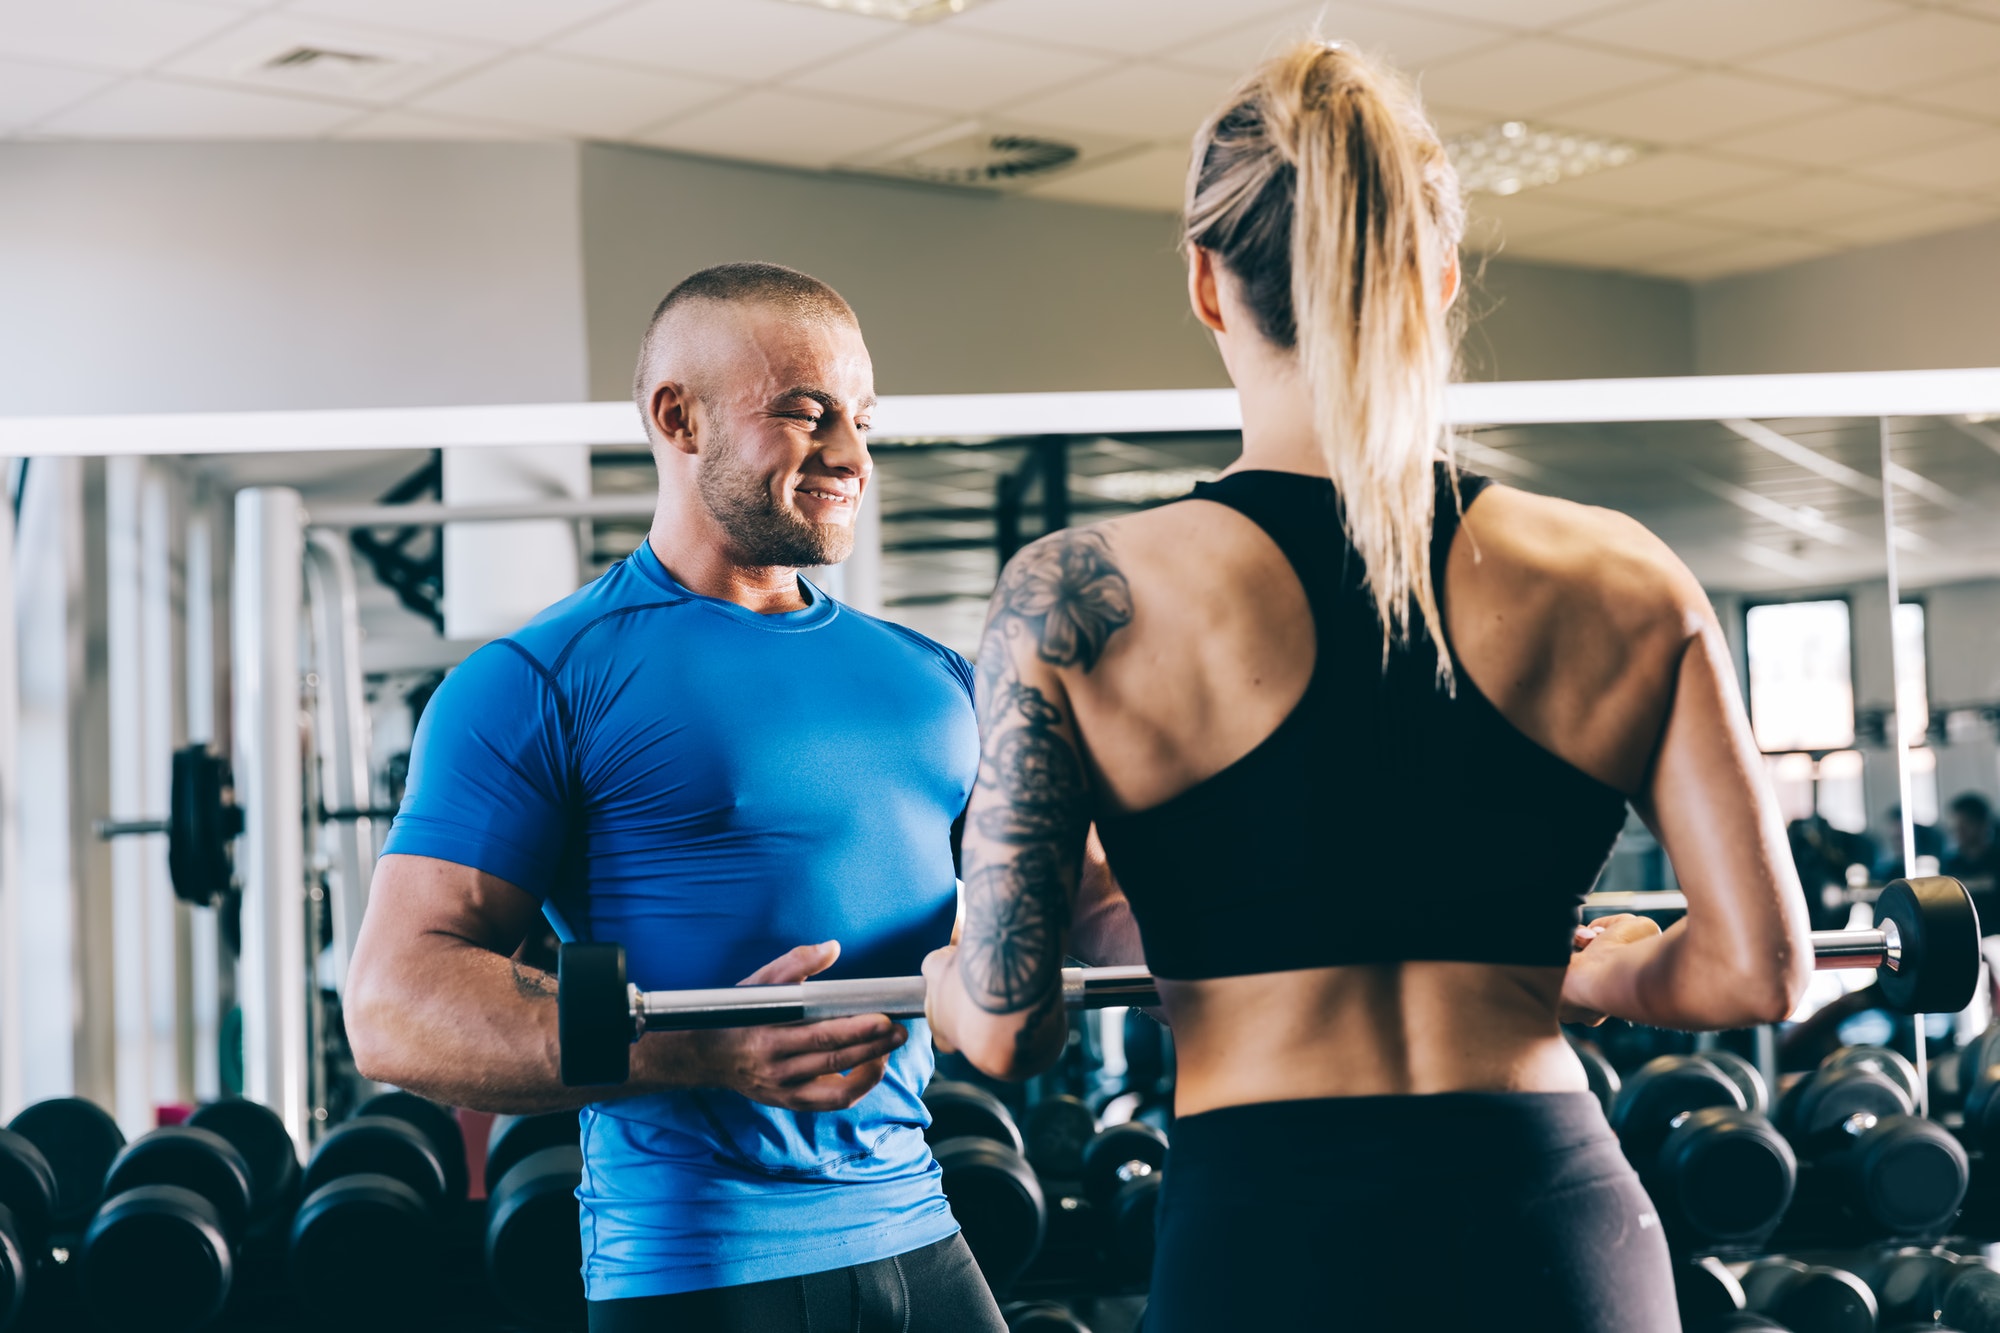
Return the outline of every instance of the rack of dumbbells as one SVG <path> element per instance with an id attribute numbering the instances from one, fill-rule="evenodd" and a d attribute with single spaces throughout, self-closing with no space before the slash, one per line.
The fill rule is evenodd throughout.
<path id="1" fill-rule="evenodd" d="M 307 1329 L 462 1330 L 501 1333 L 582 1329 L 585 1323 L 575 1193 L 582 1174 L 574 1113 L 493 1119 L 476 1190 L 459 1116 L 412 1094 L 390 1091 L 362 1103 L 355 1115 L 326 1134 L 303 1163 L 279 1117 L 256 1102 L 217 1102 L 129 1142 L 106 1111 L 83 1099 L 63 1098 L 31 1105 L 0 1132 L 0 1333 L 189 1333 L 205 1329 L 260 1333 Z"/>

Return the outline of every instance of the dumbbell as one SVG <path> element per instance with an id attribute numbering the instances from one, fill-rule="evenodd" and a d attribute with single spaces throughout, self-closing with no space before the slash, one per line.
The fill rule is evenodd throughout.
<path id="1" fill-rule="evenodd" d="M 1677 1263 L 1674 1273 L 1677 1309 L 1683 1328 L 1693 1333 L 1708 1333 L 1714 1329 L 1727 1326 L 1726 1321 L 1744 1312 L 1746 1300 L 1742 1286 L 1728 1267 L 1715 1257 L 1704 1256 Z"/>
<path id="2" fill-rule="evenodd" d="M 575 1086 L 621 1085 L 629 1076 L 630 1046 L 647 1031 L 729 1028 L 877 1014 L 913 1019 L 926 1013 L 924 977 L 807 981 L 794 984 L 648 992 L 628 983 L 624 949 L 621 945 L 571 942 L 561 945 L 558 964 L 560 1073 L 564 1083 Z M 1888 1006 L 1907 1012 L 1957 1012 L 1967 1007 L 1977 987 L 1980 963 L 1978 918 L 1969 894 L 1956 879 L 1942 876 L 1893 881 L 1877 897 L 1875 929 L 1815 932 L 1811 941 L 1819 968 L 1874 968 Z M 1073 1009 L 1116 1006 L 1149 1007 L 1159 1004 L 1155 981 L 1144 967 L 1063 968 L 1060 986 L 1063 1003 Z"/>
<path id="3" fill-rule="evenodd" d="M 112 1116 L 84 1098 L 65 1097 L 41 1101 L 21 1111 L 7 1127 L 34 1145 L 54 1172 L 58 1191 L 50 1221 L 51 1235 L 59 1240 L 76 1238 L 89 1223 L 102 1199 L 106 1174 L 127 1141 Z"/>
<path id="4" fill-rule="evenodd" d="M 1974 1259 L 1960 1260 L 1946 1284 L 1940 1299 L 1940 1312 L 1943 1322 L 1966 1333 L 2000 1333 L 2000 1275 Z"/>
<path id="5" fill-rule="evenodd" d="M 1073 1181 L 1081 1179 L 1083 1148 L 1099 1130 L 1097 1117 L 1083 1099 L 1067 1094 L 1055 1094 L 1042 1098 L 1029 1109 L 1024 1134 L 1027 1158 L 1045 1180 Z"/>
<path id="6" fill-rule="evenodd" d="M 1595 1043 L 1566 1033 L 1566 1039 L 1584 1071 L 1591 1094 L 1598 1099 L 1608 1116 L 1621 1086 L 1621 1079 L 1611 1061 Z"/>
<path id="7" fill-rule="evenodd" d="M 1824 1065 L 1792 1087 L 1778 1106 L 1777 1125 L 1810 1168 L 1801 1177 L 1802 1204 L 1809 1197 L 1815 1206 L 1798 1210 L 1808 1220 L 1844 1222 L 1842 1229 L 1865 1236 L 1920 1238 L 1940 1235 L 1958 1214 L 1969 1181 L 1967 1152 L 1953 1136 L 1933 1122 L 1917 1118 L 1908 1084 L 1884 1072 L 1883 1063 L 1838 1051 Z"/>
<path id="8" fill-rule="evenodd" d="M 990 1288 L 1003 1292 L 1025 1270 L 1041 1247 L 1047 1220 L 1046 1196 L 1024 1155 L 1021 1132 L 1003 1103 L 985 1090 L 965 1083 L 936 1079 L 923 1094 L 932 1119 L 926 1134 L 941 1172 L 942 1191 Z"/>
<path id="9" fill-rule="evenodd" d="M 233 1144 L 210 1130 L 185 1125 L 157 1129 L 130 1143 L 113 1162 L 104 1180 L 105 1200 L 87 1227 L 79 1254 L 80 1285 L 93 1312 L 109 1328 L 187 1331 L 205 1328 L 222 1316 L 237 1274 L 236 1247 L 251 1217 L 253 1202 L 251 1167 Z"/>
<path id="10" fill-rule="evenodd" d="M 1009 1333 L 1091 1333 L 1089 1326 L 1084 1323 L 1067 1307 L 1055 1301 L 1038 1300 L 1010 1303 L 1000 1311 Z"/>
<path id="11" fill-rule="evenodd" d="M 14 1327 L 25 1306 L 29 1284 L 46 1251 L 51 1214 L 55 1206 L 57 1187 L 55 1172 L 40 1151 L 24 1137 L 9 1130 L 0 1130 L 0 1333 Z"/>
<path id="12" fill-rule="evenodd" d="M 483 1260 L 488 1283 L 499 1303 L 513 1315 L 538 1326 L 580 1327 L 586 1312 L 577 1193 L 583 1169 L 577 1114 L 566 1112 L 535 1116 L 497 1118 L 487 1148 L 487 1209 L 483 1237 Z"/>
<path id="13" fill-rule="evenodd" d="M 301 1170 L 295 1142 L 278 1114 L 260 1103 L 239 1097 L 200 1106 L 188 1119 L 187 1125 L 212 1132 L 229 1142 L 243 1158 L 249 1170 L 252 1192 L 250 1210 L 242 1247 L 280 1246 L 300 1198 Z"/>
<path id="14" fill-rule="evenodd" d="M 1957 1255 L 1935 1250 L 1904 1248 L 1867 1256 L 1850 1264 L 1850 1270 L 1865 1281 L 1875 1295 L 1883 1328 L 1894 1329 L 1914 1325 L 1933 1329 L 1942 1309 L 1947 1290 L 1966 1270 Z"/>
<path id="15" fill-rule="evenodd" d="M 1798 1168 L 1792 1148 L 1765 1117 L 1749 1110 L 1744 1092 L 1721 1068 L 1703 1055 L 1665 1055 L 1648 1062 L 1625 1081 L 1609 1117 L 1624 1149 L 1666 1219 L 1668 1230 L 1677 1243 L 1735 1245 L 1759 1243 L 1775 1229 L 1792 1199 Z"/>
<path id="16" fill-rule="evenodd" d="M 1749 1311 L 1768 1316 L 1793 1333 L 1876 1333 L 1880 1311 L 1872 1291 L 1863 1280 L 1848 1270 L 1822 1265 L 1810 1265 L 1791 1258 L 1772 1257 L 1752 1263 L 1741 1279 Z"/>
<path id="17" fill-rule="evenodd" d="M 1084 1148 L 1082 1164 L 1084 1193 L 1099 1217 L 1103 1218 L 1108 1251 L 1118 1275 L 1129 1280 L 1145 1280 L 1152 1269 L 1159 1196 L 1169 1147 L 1166 1135 L 1148 1123 L 1132 1121 L 1103 1128 Z"/>
<path id="18" fill-rule="evenodd" d="M 1747 1109 L 1761 1115 L 1769 1115 L 1772 1103 L 1769 1085 L 1756 1065 L 1739 1053 L 1719 1048 L 1699 1052 L 1700 1056 L 1721 1071 L 1743 1092 Z"/>
<path id="19" fill-rule="evenodd" d="M 302 1180 L 303 1199 L 290 1229 L 287 1271 L 301 1304 L 325 1326 L 343 1328 L 381 1321 L 386 1311 L 407 1322 L 420 1322 L 436 1294 L 434 1275 L 440 1221 L 445 1211 L 463 1199 L 463 1144 L 450 1117 L 430 1115 L 416 1105 L 421 1099 L 376 1099 L 363 1105 L 372 1113 L 357 1115 L 329 1132 L 313 1151 Z"/>

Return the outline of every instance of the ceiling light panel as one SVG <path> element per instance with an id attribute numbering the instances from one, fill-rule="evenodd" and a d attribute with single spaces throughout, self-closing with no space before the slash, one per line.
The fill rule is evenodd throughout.
<path id="1" fill-rule="evenodd" d="M 790 0 L 790 2 L 872 18 L 917 24 L 930 22 L 962 12 L 971 6 L 974 0 Z"/>
<path id="2" fill-rule="evenodd" d="M 1647 148 L 1631 141 L 1541 127 L 1522 121 L 1505 121 L 1446 140 L 1446 149 L 1466 190 L 1505 196 L 1618 167 L 1639 160 Z"/>

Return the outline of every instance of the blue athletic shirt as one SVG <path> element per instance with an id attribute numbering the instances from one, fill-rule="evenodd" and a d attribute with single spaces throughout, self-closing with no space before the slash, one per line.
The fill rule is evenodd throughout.
<path id="1" fill-rule="evenodd" d="M 803 610 L 766 615 L 680 587 L 647 544 L 514 635 L 483 646 L 448 676 L 426 708 L 413 747 L 406 797 L 383 850 L 468 864 L 536 894 L 561 937 L 625 944 L 629 979 L 644 989 L 730 986 L 796 945 L 838 939 L 842 953 L 827 977 L 915 975 L 926 952 L 948 941 L 956 904 L 950 828 L 965 807 L 978 765 L 971 668 L 962 657 L 914 632 L 852 610 L 801 580 L 812 601 Z M 935 1065 L 926 1025 L 916 1019 L 881 1084 L 845 1112 L 777 1110 L 723 1089 L 679 1090 L 600 1103 L 582 1111 L 581 1219 L 587 1294 L 593 1300 L 651 1296 L 786 1277 L 885 1259 L 956 1233 L 923 1132 L 930 1120 L 920 1097 Z"/>

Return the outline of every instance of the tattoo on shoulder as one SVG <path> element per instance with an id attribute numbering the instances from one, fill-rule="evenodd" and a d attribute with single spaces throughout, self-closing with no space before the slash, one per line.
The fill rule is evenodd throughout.
<path id="1" fill-rule="evenodd" d="M 1133 605 L 1129 583 L 1112 558 L 1109 542 L 1102 533 L 1088 529 L 1060 532 L 1023 550 L 1009 565 L 996 593 L 990 630 L 1012 635 L 1015 624 L 1034 636 L 1036 651 L 1043 661 L 1059 666 L 1081 666 L 1086 673 L 1096 665 L 1112 636 L 1133 620 Z"/>
<path id="2" fill-rule="evenodd" d="M 544 998 L 557 996 L 558 990 L 556 979 L 541 970 L 523 966 L 518 959 L 508 959 L 517 993 L 524 998 Z"/>

